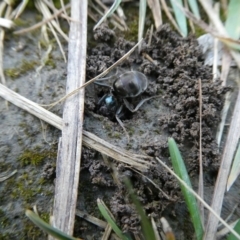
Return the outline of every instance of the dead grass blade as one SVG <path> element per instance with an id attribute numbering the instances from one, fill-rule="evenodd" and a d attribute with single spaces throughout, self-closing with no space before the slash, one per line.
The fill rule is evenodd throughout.
<path id="1" fill-rule="evenodd" d="M 168 7 L 165 0 L 160 0 L 161 4 L 161 7 L 162 5 L 164 12 L 165 10 L 165 13 L 169 20 L 173 25 L 177 31 L 178 31 L 180 35 L 182 35 L 181 30 L 180 31 L 179 27 L 176 22 L 168 8 Z"/>
<path id="2" fill-rule="evenodd" d="M 139 11 L 139 16 L 138 33 L 138 42 L 140 42 L 143 37 L 144 28 L 146 15 L 146 6 L 147 8 L 146 0 L 140 0 Z M 141 44 L 139 44 L 138 49 L 139 54 L 141 50 Z"/>
<path id="3" fill-rule="evenodd" d="M 206 13 L 210 19 L 211 21 L 214 25 L 218 32 L 219 37 L 218 38 L 222 41 L 224 40 L 219 38 L 228 38 L 228 35 L 226 30 L 220 19 L 216 13 L 214 11 L 212 7 L 210 2 L 207 0 L 199 0 L 203 7 Z M 240 54 L 232 50 L 231 49 L 231 54 L 236 62 L 239 68 L 240 68 Z"/>
<path id="4" fill-rule="evenodd" d="M 201 79 L 197 80 L 199 81 L 199 178 L 198 193 L 201 198 L 204 199 L 204 193 L 203 176 L 203 171 L 202 154 L 202 88 Z M 204 223 L 204 206 L 199 202 L 198 201 L 199 206 L 202 223 Z"/>
<path id="5" fill-rule="evenodd" d="M 212 200 L 211 207 L 215 210 L 219 216 L 222 208 L 223 199 L 226 188 L 228 176 L 233 157 L 239 141 L 240 135 L 240 120 L 239 122 L 240 116 L 240 93 L 239 91 L 234 110 L 231 123 L 228 134 L 226 143 L 222 157 L 221 164 L 215 186 L 214 193 Z M 211 239 L 216 234 L 218 222 L 219 221 L 214 215 L 210 213 L 209 216 L 205 234 L 205 239 Z M 238 73 L 238 82 L 240 81 Z"/>
<path id="6" fill-rule="evenodd" d="M 81 218 L 82 218 L 91 223 L 101 228 L 105 228 L 107 225 L 108 224 L 104 221 L 90 215 L 84 212 L 77 209 L 76 210 L 76 215 Z"/>
<path id="7" fill-rule="evenodd" d="M 53 209 L 53 217 L 52 226 L 53 226 L 70 235 L 73 234 L 78 193 L 78 189 L 80 176 L 80 171 L 82 151 L 83 129 L 84 103 L 84 88 L 77 95 L 65 102 L 63 113 L 62 137 L 59 142 L 56 166 L 56 174 L 55 189 Z M 68 49 L 68 58 L 66 90 L 67 93 L 84 84 L 86 77 L 87 38 L 87 11 L 88 5 L 87 1 L 71 1 L 71 17 L 77 20 L 76 22 L 71 22 L 69 36 L 72 40 L 69 42 Z M 51 21 L 53 26 L 55 21 Z"/>
<path id="8" fill-rule="evenodd" d="M 233 160 L 233 162 L 230 173 L 228 178 L 227 185 L 227 191 L 229 191 L 229 190 L 233 184 L 236 180 L 240 173 L 240 146 L 238 143 L 238 146 L 235 156 Z"/>
<path id="9" fill-rule="evenodd" d="M 54 20 L 50 20 L 52 21 L 47 23 L 47 24 L 49 27 L 57 42 L 59 46 L 61 52 L 63 56 L 64 61 L 67 62 L 65 53 L 63 49 L 62 45 L 53 27 L 55 27 L 55 28 L 62 36 L 66 41 L 70 40 L 68 38 L 58 25 L 56 21 Z M 40 0 L 37 0 L 35 3 L 36 7 L 37 7 L 44 17 L 45 19 L 49 19 L 51 16 L 51 14 L 48 8 L 47 8 L 46 4 L 42 3 L 44 2 Z"/>
<path id="10" fill-rule="evenodd" d="M 97 76 L 87 82 L 82 86 L 78 88 L 77 88 L 73 91 L 65 96 L 59 100 L 50 104 L 46 105 L 41 105 L 45 107 L 50 107 L 49 109 L 53 107 L 59 103 L 63 101 L 64 101 L 71 96 L 72 96 L 78 92 L 83 88 L 87 86 L 95 81 L 100 78 L 103 77 L 111 71 L 120 64 L 129 56 L 130 56 L 133 51 L 141 44 L 142 40 L 141 40 L 131 49 L 122 57 L 116 62 L 108 68 L 103 72 Z"/>
<path id="11" fill-rule="evenodd" d="M 151 224 L 154 232 L 155 238 L 155 240 L 161 240 L 159 235 L 155 220 L 154 219 L 151 215 Z"/>
<path id="12" fill-rule="evenodd" d="M 141 172 L 144 172 L 148 170 L 149 166 L 151 166 L 151 158 L 147 156 L 135 154 L 115 146 L 107 142 L 93 134 L 87 131 L 83 131 L 83 144 L 88 147 L 92 148 L 118 161 L 127 165 L 128 166 Z M 11 90 L 4 85 L 0 84 L 0 96 L 15 105 L 19 107 L 40 119 L 61 130 L 62 130 L 62 118 L 48 111 L 37 104 L 27 99 Z"/>
<path id="13" fill-rule="evenodd" d="M 161 221 L 163 230 L 165 234 L 166 240 L 175 240 L 175 237 L 171 227 L 170 226 L 167 220 L 163 217 L 159 220 Z"/>
<path id="14" fill-rule="evenodd" d="M 22 1 L 12 13 L 11 16 L 11 18 L 17 19 L 23 12 L 25 9 L 29 1 L 30 0 L 22 0 Z"/>
<path id="15" fill-rule="evenodd" d="M 93 30 L 94 30 L 101 25 L 102 22 L 115 11 L 121 2 L 121 0 L 115 0 L 112 6 L 111 7 L 99 21 L 96 25 L 95 25 Z"/>
<path id="16" fill-rule="evenodd" d="M 61 14 L 64 10 L 65 8 L 65 10 L 69 8 L 70 8 L 70 4 L 68 4 L 65 6 L 66 7 L 59 10 L 49 18 L 46 19 L 28 28 L 23 29 L 16 31 L 12 32 L 17 35 L 24 34 L 28 32 L 30 32 L 37 29 L 38 28 L 46 24 Z"/>
<path id="17" fill-rule="evenodd" d="M 158 29 L 162 24 L 162 16 L 160 4 L 159 0 L 146 0 L 148 1 L 148 5 L 152 12 L 153 17 L 155 25 L 155 28 Z"/>
<path id="18" fill-rule="evenodd" d="M 8 179 L 13 176 L 13 175 L 17 173 L 17 170 L 14 170 L 14 171 L 8 174 L 6 173 L 9 171 L 0 174 L 0 182 L 2 182 Z"/>
<path id="19" fill-rule="evenodd" d="M 13 27 L 14 25 L 13 21 L 10 20 L 5 18 L 0 18 L 0 27 L 8 28 L 9 29 Z"/>
<path id="20" fill-rule="evenodd" d="M 156 158 L 160 164 L 176 178 L 185 188 L 197 198 L 197 200 L 201 201 L 205 208 L 209 210 L 211 214 L 213 214 L 228 230 L 233 233 L 233 235 L 239 239 L 240 239 L 240 235 L 234 230 L 216 213 L 203 199 L 199 197 L 197 193 L 193 190 L 179 177 L 163 162 L 160 159 Z M 211 239 L 213 238 L 208 238 Z"/>
<path id="21" fill-rule="evenodd" d="M 125 30 L 129 29 L 128 28 L 126 23 L 124 19 L 125 17 L 123 13 L 123 10 L 121 16 L 123 17 L 119 17 L 114 13 L 111 15 L 113 19 L 114 19 L 118 22 L 123 25 L 124 29 Z M 95 0 L 95 1 L 99 6 L 103 8 L 106 13 L 108 11 L 108 7 L 101 1 L 99 0 Z M 120 10 L 121 8 L 119 5 L 116 10 L 118 13 L 119 8 Z"/>

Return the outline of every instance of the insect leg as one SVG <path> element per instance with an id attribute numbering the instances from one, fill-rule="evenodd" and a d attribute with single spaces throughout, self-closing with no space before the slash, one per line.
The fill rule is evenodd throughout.
<path id="1" fill-rule="evenodd" d="M 136 112 L 145 102 L 151 99 L 158 97 L 161 97 L 159 96 L 154 96 L 152 97 L 151 97 L 141 100 L 135 108 L 133 109 L 130 104 L 126 99 L 123 99 L 125 105 L 128 110 L 132 112 Z"/>
<path id="2" fill-rule="evenodd" d="M 121 113 L 123 106 L 122 104 L 119 109 L 117 111 L 115 117 L 119 124 L 121 126 L 125 133 L 127 137 L 129 143 L 130 140 L 129 135 L 127 132 L 126 128 L 124 126 L 123 122 L 120 120 L 119 115 Z"/>
<path id="3" fill-rule="evenodd" d="M 112 86 L 106 83 L 102 83 L 98 81 L 95 81 L 94 84 L 101 86 L 110 88 L 112 91 Z"/>

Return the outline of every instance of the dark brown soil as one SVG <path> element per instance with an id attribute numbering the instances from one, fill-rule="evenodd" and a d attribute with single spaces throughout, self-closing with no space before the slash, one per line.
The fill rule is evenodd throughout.
<path id="1" fill-rule="evenodd" d="M 135 152 L 142 153 L 162 159 L 170 165 L 167 144 L 167 138 L 171 136 L 175 139 L 182 153 L 190 175 L 195 179 L 198 175 L 199 145 L 199 90 L 201 86 L 202 92 L 200 99 L 202 103 L 202 145 L 203 163 L 205 175 L 205 185 L 212 186 L 218 169 L 220 160 L 216 144 L 214 139 L 216 128 L 220 120 L 220 112 L 222 108 L 224 94 L 228 90 L 221 87 L 221 81 L 212 82 L 211 69 L 203 65 L 204 60 L 199 46 L 194 35 L 184 39 L 174 32 L 168 25 L 164 25 L 158 31 L 153 34 L 150 47 L 147 43 L 148 37 L 144 40 L 141 53 L 135 52 L 121 65 L 121 69 L 116 71 L 128 71 L 132 69 L 144 73 L 149 80 L 149 86 L 143 94 L 133 99 L 128 99 L 135 106 L 142 99 L 152 96 L 162 96 L 150 100 L 146 103 L 134 114 L 124 113 L 121 119 L 130 136 L 129 144 L 122 129 L 114 118 L 108 118 L 100 115 L 98 101 L 105 94 L 109 93 L 109 88 L 96 85 L 89 87 L 86 91 L 86 106 L 85 129 L 117 145 Z M 144 174 L 158 185 L 162 192 L 157 189 L 143 176 L 113 161 L 113 165 L 118 171 L 121 185 L 115 183 L 111 175 L 113 170 L 111 166 L 102 161 L 100 154 L 85 148 L 83 155 L 82 176 L 88 175 L 81 184 L 86 181 L 93 190 L 86 190 L 86 186 L 80 187 L 80 194 L 82 199 L 90 195 L 91 200 L 96 200 L 97 197 L 103 198 L 115 217 L 120 227 L 126 232 L 139 233 L 140 229 L 140 220 L 133 205 L 129 199 L 127 190 L 121 180 L 121 176 L 128 176 L 132 183 L 136 194 L 147 214 L 151 214 L 155 219 L 160 230 L 159 219 L 163 216 L 167 218 L 178 233 L 178 239 L 190 239 L 194 236 L 190 219 L 181 195 L 179 185 L 171 175 L 158 165 Z M 104 27 L 96 32 L 95 37 L 99 43 L 93 48 L 89 47 L 87 63 L 87 75 L 89 79 L 95 77 L 114 63 L 133 47 L 135 43 L 127 41 L 122 38 L 116 38 L 113 33 Z M 86 205 L 78 207 L 90 214 L 96 215 L 96 211 Z M 111 85 L 114 79 L 116 72 L 110 73 L 111 78 L 105 82 Z M 154 64 L 142 56 L 147 54 L 153 59 Z M 92 197 L 94 191 L 96 195 Z M 85 236 L 82 231 L 81 236 Z"/>
<path id="2" fill-rule="evenodd" d="M 115 79 L 124 72 L 134 70 L 145 74 L 149 82 L 147 90 L 137 97 L 128 100 L 134 107 L 145 98 L 156 96 L 143 104 L 138 111 L 131 113 L 124 107 L 121 119 L 130 137 L 129 143 L 122 128 L 115 118 L 114 111 L 109 114 L 109 109 L 97 104 L 103 96 L 110 93 L 109 88 L 93 84 L 86 88 L 84 129 L 117 146 L 132 152 L 159 158 L 171 167 L 167 143 L 168 137 L 172 136 L 177 142 L 191 178 L 194 189 L 197 189 L 198 181 L 199 135 L 199 86 L 202 90 L 202 136 L 204 171 L 205 200 L 210 203 L 220 159 L 214 138 L 219 119 L 224 94 L 228 89 L 221 88 L 219 80 L 213 84 L 210 68 L 203 65 L 203 57 L 194 36 L 184 39 L 171 30 L 166 24 L 153 35 L 150 46 L 148 46 L 148 37 L 144 40 L 141 53 L 135 52 L 120 66 L 109 74 L 110 78 L 102 83 L 112 85 Z M 25 210 L 36 205 L 41 217 L 48 221 L 53 201 L 57 143 L 61 133 L 53 127 L 47 128 L 47 135 L 44 127 L 38 119 L 10 104 L 8 110 L 2 98 L 0 106 L 0 172 L 19 170 L 14 176 L 0 184 L 0 239 L 46 239 L 46 234 L 36 227 L 25 215 Z M 178 239 L 192 239 L 194 234 L 190 218 L 177 181 L 164 169 L 157 164 L 142 175 L 127 166 L 110 159 L 91 149 L 83 148 L 77 209 L 102 219 L 97 206 L 97 198 L 102 199 L 112 212 L 120 228 L 129 233 L 141 233 L 140 220 L 123 181 L 126 176 L 131 180 L 134 190 L 146 212 L 154 217 L 159 231 L 161 231 L 160 217 L 166 217 Z M 48 104 L 58 100 L 65 95 L 66 65 L 57 46 L 52 53 L 50 61 L 37 75 L 34 67 L 41 66 L 41 56 L 35 34 L 26 36 L 9 37 L 4 44 L 4 70 L 6 74 L 7 86 L 22 95 L 40 104 Z M 136 44 L 119 37 L 117 33 L 103 26 L 94 33 L 95 42 L 88 43 L 87 76 L 88 80 L 98 75 L 114 63 Z M 103 230 L 77 216 L 74 236 L 86 239 L 101 239 Z M 223 208 L 224 219 L 239 201 L 239 193 L 240 181 L 225 196 Z M 60 116 L 62 115 L 62 106 L 58 105 L 51 110 Z M 20 52 L 13 51 L 20 42 L 25 43 L 25 48 Z M 231 220 L 240 218 L 240 212 L 238 207 Z M 35 19 L 35 14 L 26 15 L 26 20 Z M 20 69 L 31 64 L 32 68 L 28 71 Z M 117 102 L 120 106 L 123 102 L 123 99 L 118 97 Z M 154 63 L 150 62 L 144 55 L 153 59 Z M 158 188 L 154 186 L 148 179 L 152 180 Z"/>

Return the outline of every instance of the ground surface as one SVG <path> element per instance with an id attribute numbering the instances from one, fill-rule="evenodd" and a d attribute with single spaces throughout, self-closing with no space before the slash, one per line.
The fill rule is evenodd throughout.
<path id="1" fill-rule="evenodd" d="M 203 65 L 203 57 L 194 37 L 183 39 L 166 25 L 153 34 L 151 45 L 147 45 L 148 37 L 144 40 L 141 54 L 135 53 L 121 65 L 118 71 L 128 71 L 132 69 L 142 72 L 147 76 L 149 83 L 147 90 L 139 96 L 128 100 L 135 106 L 143 99 L 152 96 L 159 96 L 144 103 L 138 111 L 132 114 L 124 110 L 122 121 L 130 137 L 129 143 L 122 128 L 114 118 L 103 116 L 98 103 L 102 96 L 109 93 L 109 88 L 91 85 L 86 89 L 86 96 L 84 128 L 111 143 L 134 152 L 160 158 L 170 165 L 167 143 L 167 139 L 170 135 L 176 140 L 182 153 L 193 182 L 193 186 L 197 186 L 198 168 L 199 114 L 199 83 L 201 81 L 203 109 L 202 123 L 203 129 L 203 156 L 206 193 L 206 199 L 209 203 L 220 160 L 220 156 L 216 150 L 214 138 L 222 105 L 222 100 L 226 90 L 221 87 L 219 82 L 212 83 L 211 69 Z M 41 216 L 47 219 L 52 206 L 54 187 L 54 173 L 57 143 L 60 132 L 48 126 L 46 134 L 39 120 L 10 104 L 8 109 L 4 104 L 4 100 L 0 99 L 0 172 L 18 169 L 18 174 L 0 184 L 1 197 L 0 210 L 0 239 L 43 239 L 45 235 L 31 224 L 24 215 L 25 209 L 36 205 Z M 168 219 L 179 239 L 190 239 L 194 236 L 190 219 L 181 195 L 179 185 L 172 176 L 159 166 L 150 169 L 145 175 L 157 184 L 161 191 L 152 185 L 147 179 L 123 165 L 109 159 L 110 164 L 103 161 L 101 154 L 85 147 L 82 154 L 82 162 L 77 209 L 81 210 L 96 217 L 100 217 L 96 202 L 97 198 L 102 198 L 115 217 L 119 226 L 126 232 L 139 233 L 140 227 L 139 219 L 130 200 L 126 189 L 121 180 L 123 176 L 129 176 L 138 197 L 147 213 L 152 214 L 160 230 L 159 218 L 163 216 Z M 66 65 L 57 49 L 51 55 L 51 62 L 37 74 L 35 70 L 40 64 L 41 53 L 37 47 L 35 36 L 31 35 L 6 41 L 5 50 L 4 67 L 7 78 L 7 86 L 32 100 L 41 104 L 53 102 L 64 95 L 66 75 Z M 87 72 L 88 80 L 102 72 L 126 53 L 136 43 L 114 36 L 113 32 L 104 28 L 97 31 L 95 35 L 96 41 L 88 45 Z M 77 217 L 74 235 L 86 239 L 100 239 L 102 230 Z M 233 189 L 226 198 L 224 208 L 224 216 L 230 213 L 239 198 L 239 193 Z M 15 76 L 11 75 L 9 70 L 22 70 L 24 61 L 35 65 L 31 68 Z M 23 40 L 25 48 L 18 52 L 13 49 Z M 117 169 L 119 176 L 119 181 L 113 181 L 113 169 Z M 61 117 L 61 105 L 52 110 Z M 154 63 L 143 57 L 143 53 L 151 57 Z M 239 217 L 240 213 L 238 208 L 233 217 Z M 107 82 L 111 85 L 115 77 L 111 77 Z M 117 99 L 120 105 L 123 99 Z M 117 70 L 108 75 L 113 76 Z"/>

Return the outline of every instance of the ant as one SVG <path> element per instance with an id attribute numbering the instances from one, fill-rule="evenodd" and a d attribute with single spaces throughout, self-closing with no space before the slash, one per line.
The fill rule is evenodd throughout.
<path id="1" fill-rule="evenodd" d="M 114 81 L 112 85 L 107 84 L 96 81 L 95 84 L 105 87 L 107 87 L 110 89 L 110 93 L 104 95 L 98 102 L 97 107 L 98 105 L 98 110 L 102 115 L 106 116 L 111 119 L 115 118 L 123 129 L 127 137 L 129 143 L 129 136 L 121 120 L 121 118 L 125 115 L 123 110 L 125 106 L 129 111 L 133 113 L 137 111 L 143 104 L 145 102 L 155 97 L 151 97 L 144 99 L 138 103 L 136 107 L 132 109 L 132 107 L 126 98 L 133 98 L 138 96 L 146 90 L 148 86 L 148 80 L 146 76 L 142 73 L 138 71 L 128 71 L 123 73 L 117 77 Z M 109 78 L 109 77 L 102 79 L 103 80 Z"/>

